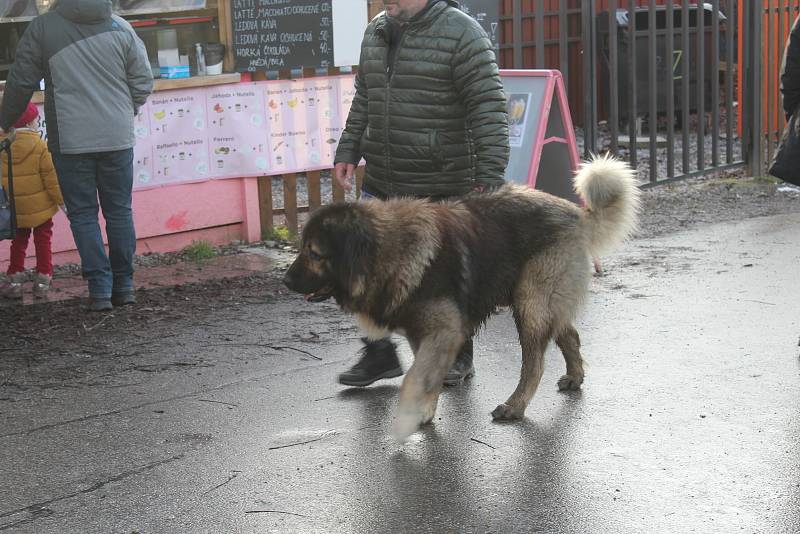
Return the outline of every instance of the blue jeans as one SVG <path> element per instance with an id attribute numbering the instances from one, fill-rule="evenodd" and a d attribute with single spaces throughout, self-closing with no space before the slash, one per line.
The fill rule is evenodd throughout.
<path id="1" fill-rule="evenodd" d="M 131 207 L 133 179 L 133 148 L 117 151 L 81 154 L 69 154 L 53 153 L 53 159 L 73 235 L 80 257 L 83 278 L 88 281 L 89 296 L 94 299 L 109 299 L 112 293 L 124 293 L 133 291 L 133 260 L 135 252 L 136 240 Z M 98 217 L 98 198 L 106 224 L 106 233 L 108 241 L 108 255 L 104 247 Z"/>

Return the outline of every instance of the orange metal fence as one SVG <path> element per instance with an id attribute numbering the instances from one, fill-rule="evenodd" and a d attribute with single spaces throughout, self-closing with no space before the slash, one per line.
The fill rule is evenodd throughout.
<path id="1" fill-rule="evenodd" d="M 762 63 L 762 132 L 766 137 L 766 161 L 770 161 L 786 121 L 782 108 L 780 96 L 780 72 L 786 40 L 796 17 L 800 14 L 800 0 L 754 0 L 762 2 L 762 37 L 761 41 Z M 743 71 L 737 72 L 738 81 L 737 96 L 742 105 L 746 104 L 742 97 L 743 79 Z M 744 4 L 739 1 L 738 12 L 738 19 L 742 21 Z M 739 58 L 743 53 L 743 41 L 740 39 L 738 47 Z M 739 123 L 739 134 L 742 135 L 742 124 Z"/>
<path id="2" fill-rule="evenodd" d="M 500 38 L 498 60 L 501 68 L 545 68 L 563 71 L 573 123 L 584 128 L 580 139 L 585 149 L 617 151 L 618 120 L 626 121 L 623 115 L 636 117 L 637 126 L 627 126 L 628 143 L 638 143 L 639 122 L 646 119 L 651 141 L 644 157 L 636 148 L 625 148 L 628 159 L 646 167 L 653 183 L 750 165 L 754 174 L 761 174 L 764 159 L 762 151 L 763 139 L 751 133 L 761 131 L 776 139 L 785 121 L 779 106 L 778 75 L 784 43 L 793 19 L 800 11 L 800 0 L 756 0 L 763 3 L 763 22 L 749 33 L 741 21 L 754 19 L 758 7 L 742 0 L 714 0 L 707 4 L 694 0 L 498 0 L 500 9 Z M 624 106 L 622 92 L 629 91 L 628 103 L 637 99 L 636 83 L 629 86 L 612 76 L 606 83 L 611 89 L 598 87 L 598 73 L 602 73 L 600 33 L 618 31 L 629 50 L 636 47 L 630 40 L 641 41 L 639 55 L 651 63 L 665 61 L 658 39 L 664 38 L 670 51 L 685 51 L 689 38 L 704 61 L 692 60 L 691 75 L 702 81 L 690 95 L 681 80 L 690 73 L 685 65 L 670 84 L 661 82 L 661 71 L 647 64 L 650 79 L 640 83 L 638 91 L 645 94 L 657 91 L 663 100 L 665 87 L 670 87 L 666 100 L 676 103 L 696 99 L 697 104 L 681 105 L 680 113 L 668 102 L 665 113 L 652 97 L 646 106 Z M 263 233 L 271 233 L 274 219 L 282 221 L 295 232 L 304 213 L 327 201 L 344 199 L 344 192 L 325 173 L 315 172 L 302 176 L 263 177 L 260 182 Z M 700 4 L 714 12 L 705 14 L 713 23 L 703 30 L 706 36 L 679 23 L 661 29 L 654 13 L 701 12 Z M 646 12 L 643 26 L 628 31 L 611 22 L 600 24 L 599 14 L 611 10 Z M 744 114 L 748 101 L 763 101 L 763 117 Z M 762 43 L 754 62 L 748 35 L 753 32 Z M 368 0 L 370 18 L 384 9 L 382 0 Z M 762 79 L 745 78 L 747 67 L 763 70 Z M 601 145 L 595 145 L 599 122 L 610 124 L 600 134 L 605 137 Z M 689 149 L 699 152 L 696 161 L 688 161 Z M 298 196 L 298 179 L 307 186 L 302 195 Z M 659 135 L 667 135 L 667 149 L 660 144 Z M 283 194 L 273 190 L 274 183 L 282 183 Z M 303 71 L 303 76 L 315 76 L 315 69 Z M 684 94 L 671 96 L 673 85 Z M 330 199 L 323 198 L 322 190 L 330 190 Z M 630 61 L 628 54 L 613 61 Z M 655 168 L 663 160 L 667 166 Z M 680 156 L 682 165 L 674 161 Z"/>

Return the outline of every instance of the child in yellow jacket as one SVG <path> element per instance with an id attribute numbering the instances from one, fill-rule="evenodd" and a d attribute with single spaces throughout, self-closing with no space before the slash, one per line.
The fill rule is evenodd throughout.
<path id="1" fill-rule="evenodd" d="M 36 254 L 36 272 L 33 278 L 33 292 L 35 297 L 45 297 L 50 287 L 53 273 L 51 240 L 53 224 L 52 217 L 64 203 L 50 153 L 38 130 L 39 113 L 35 105 L 29 103 L 24 113 L 14 125 L 18 134 L 12 146 L 12 161 L 17 224 L 17 233 L 11 244 L 10 259 L 5 283 L 0 286 L 0 294 L 7 298 L 22 299 L 24 281 L 28 280 L 24 265 L 29 239 L 32 232 Z M 2 154 L 2 168 L 7 169 L 7 153 Z M 3 187 L 8 188 L 8 177 L 3 174 Z"/>

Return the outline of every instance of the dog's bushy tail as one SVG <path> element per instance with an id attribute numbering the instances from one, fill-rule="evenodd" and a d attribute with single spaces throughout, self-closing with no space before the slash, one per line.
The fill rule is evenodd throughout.
<path id="1" fill-rule="evenodd" d="M 585 203 L 587 210 L 586 218 L 588 223 L 590 251 L 594 257 L 598 257 L 612 249 L 631 235 L 637 228 L 640 199 L 640 192 L 634 172 L 628 164 L 609 155 L 594 155 L 590 161 L 583 163 L 574 180 L 575 190 Z"/>

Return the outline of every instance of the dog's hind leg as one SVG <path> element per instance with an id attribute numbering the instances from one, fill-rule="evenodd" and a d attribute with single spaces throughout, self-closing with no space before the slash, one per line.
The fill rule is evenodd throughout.
<path id="1" fill-rule="evenodd" d="M 580 339 L 578 333 L 574 327 L 570 324 L 558 333 L 555 340 L 563 355 L 566 363 L 566 369 L 567 373 L 558 380 L 558 388 L 562 391 L 579 389 L 584 379 L 583 361 L 580 351 Z"/>
<path id="2" fill-rule="evenodd" d="M 522 418 L 529 403 L 538 388 L 544 369 L 544 354 L 552 334 L 552 330 L 547 315 L 547 305 L 538 298 L 528 299 L 520 305 L 515 305 L 514 313 L 522 349 L 522 365 L 519 383 L 515 390 L 505 403 L 499 405 L 492 412 L 493 420 L 510 420 Z"/>

